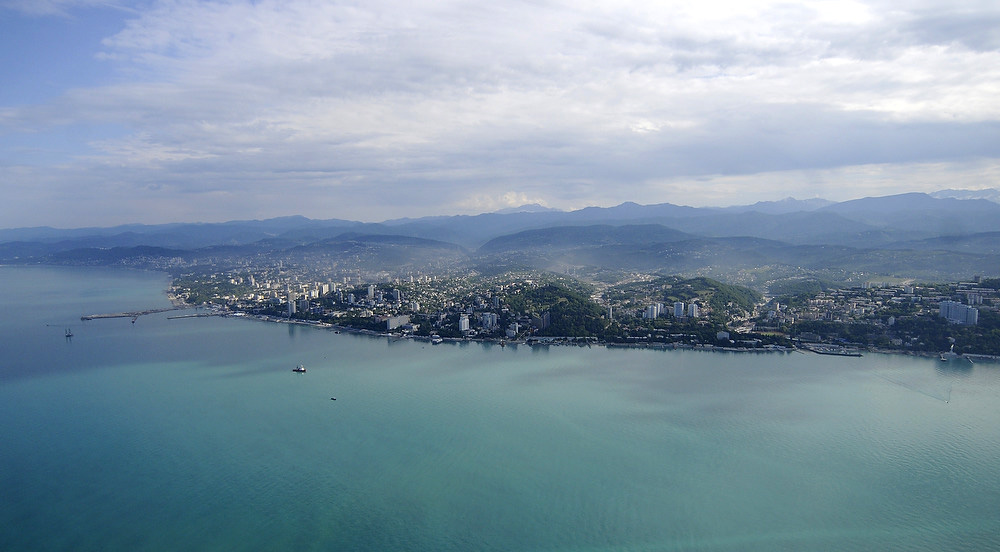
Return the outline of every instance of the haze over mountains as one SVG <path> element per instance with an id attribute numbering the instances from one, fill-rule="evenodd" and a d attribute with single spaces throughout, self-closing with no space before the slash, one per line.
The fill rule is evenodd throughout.
<path id="1" fill-rule="evenodd" d="M 525 267 L 592 273 L 609 270 L 711 275 L 763 288 L 780 279 L 808 277 L 836 280 L 887 277 L 951 280 L 1000 273 L 1000 197 L 999 190 L 946 190 L 932 194 L 912 193 L 834 203 L 819 199 L 766 202 L 726 208 L 695 208 L 669 204 L 645 205 L 626 203 L 609 208 L 591 207 L 567 213 L 535 205 L 473 216 L 445 216 L 366 223 L 336 219 L 318 220 L 296 217 L 203 224 L 131 225 L 107 228 L 56 229 L 44 227 L 0 230 L 0 262 L 116 262 L 131 256 L 173 256 L 196 262 L 203 257 L 264 255 L 302 261 L 319 257 L 331 262 L 352 258 L 365 269 L 419 269 L 426 264 L 479 267 Z"/>

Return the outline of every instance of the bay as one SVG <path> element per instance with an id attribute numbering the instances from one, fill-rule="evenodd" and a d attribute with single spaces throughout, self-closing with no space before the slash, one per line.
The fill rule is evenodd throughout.
<path id="1" fill-rule="evenodd" d="M 887 355 L 846 358 L 797 353 L 763 355 L 570 347 L 492 346 L 472 343 L 435 345 L 235 318 L 168 319 L 173 313 L 82 322 L 80 315 L 167 307 L 164 274 L 102 269 L 0 266 L 0 550 L 782 550 L 831 549 L 1000 550 L 1000 366 Z M 290 372 L 299 363 L 308 367 L 305 375 Z"/>

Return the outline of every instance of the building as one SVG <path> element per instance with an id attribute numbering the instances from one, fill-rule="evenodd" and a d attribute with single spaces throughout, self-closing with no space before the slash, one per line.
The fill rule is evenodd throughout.
<path id="1" fill-rule="evenodd" d="M 658 304 L 652 304 L 647 307 L 643 314 L 643 318 L 648 319 L 653 319 L 657 318 L 660 314 L 660 309 Z"/>
<path id="2" fill-rule="evenodd" d="M 480 314 L 480 322 L 483 327 L 485 331 L 493 331 L 498 327 L 499 319 L 498 314 L 490 312 L 486 312 Z"/>
<path id="3" fill-rule="evenodd" d="M 386 327 L 387 331 L 391 331 L 405 325 L 409 324 L 411 318 L 407 315 L 401 315 L 397 316 L 392 316 L 386 319 Z"/>
<path id="4" fill-rule="evenodd" d="M 695 318 L 699 317 L 699 305 L 695 303 L 691 303 L 688 307 L 688 313 L 690 317 Z"/>
<path id="5" fill-rule="evenodd" d="M 680 318 L 684 317 L 685 308 L 685 304 L 679 301 L 674 303 L 673 308 L 673 317 Z"/>
<path id="6" fill-rule="evenodd" d="M 953 323 L 967 325 L 974 325 L 978 324 L 978 309 L 963 304 L 955 301 L 946 300 L 939 303 L 939 315 L 944 318 Z"/>
<path id="7" fill-rule="evenodd" d="M 531 320 L 532 324 L 539 330 L 543 330 L 549 327 L 550 323 L 550 314 L 547 310 L 540 315 L 534 315 Z"/>
<path id="8" fill-rule="evenodd" d="M 470 329 L 470 323 L 468 315 L 462 314 L 459 320 L 459 331 L 463 332 L 468 332 Z"/>

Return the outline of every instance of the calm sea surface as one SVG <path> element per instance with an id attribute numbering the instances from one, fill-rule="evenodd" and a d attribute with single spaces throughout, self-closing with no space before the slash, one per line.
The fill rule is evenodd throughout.
<path id="1" fill-rule="evenodd" d="M 0 550 L 495 550 L 499 551 L 824 550 L 1000 550 L 1000 366 L 881 355 L 847 358 L 798 353 L 759 355 L 582 348 L 432 344 L 334 333 L 326 330 L 229 318 L 167 319 L 175 313 L 81 322 L 80 315 L 164 307 L 167 277 L 161 274 L 93 269 L 0 267 Z M 300 362 L 309 373 L 290 372 Z"/>

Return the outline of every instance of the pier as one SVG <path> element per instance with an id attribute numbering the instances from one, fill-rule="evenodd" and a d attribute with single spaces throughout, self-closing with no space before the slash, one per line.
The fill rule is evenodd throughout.
<path id="1" fill-rule="evenodd" d="M 80 319 L 84 321 L 91 320 L 113 318 L 131 318 L 135 319 L 142 315 L 144 315 L 177 310 L 183 307 L 167 307 L 169 308 L 150 309 L 141 311 L 98 314 L 84 315 Z"/>
<path id="2" fill-rule="evenodd" d="M 211 317 L 218 316 L 225 316 L 225 314 L 213 312 L 208 313 L 185 314 L 181 315 L 169 316 L 166 318 L 169 320 L 189 318 Z"/>

